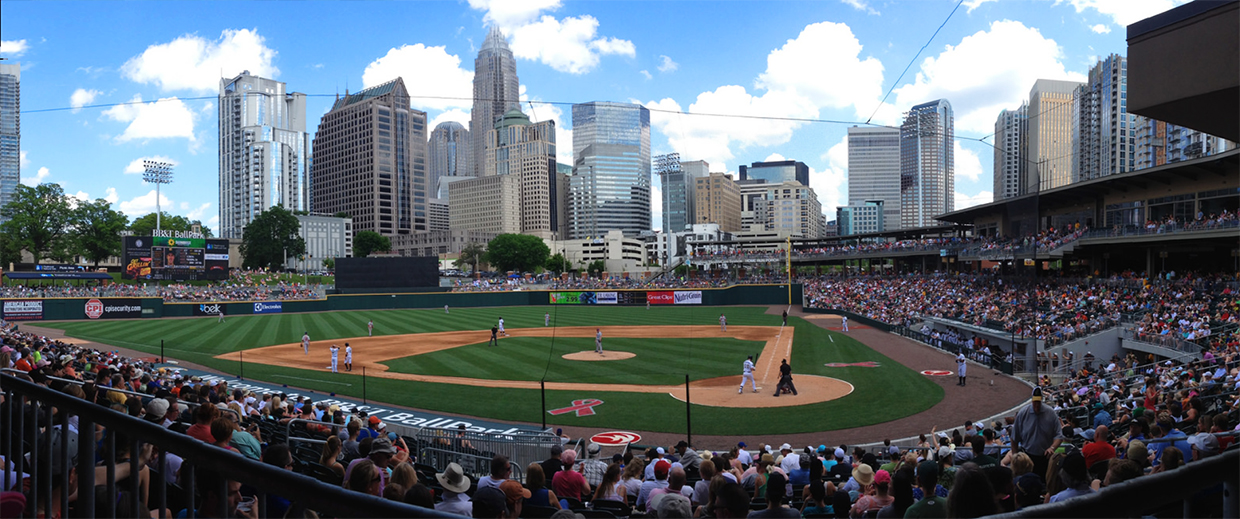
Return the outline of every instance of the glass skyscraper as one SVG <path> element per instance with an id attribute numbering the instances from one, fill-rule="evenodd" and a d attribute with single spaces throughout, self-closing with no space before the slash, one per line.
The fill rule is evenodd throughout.
<path id="1" fill-rule="evenodd" d="M 901 127 L 900 154 L 900 212 L 902 229 L 912 229 L 937 225 L 935 217 L 954 210 L 954 119 L 952 107 L 946 99 L 915 105 L 907 114 Z"/>
<path id="2" fill-rule="evenodd" d="M 7 204 L 11 199 L 20 181 L 20 63 L 0 64 L 0 206 Z M 0 217 L 0 223 L 5 219 Z"/>
<path id="3" fill-rule="evenodd" d="M 431 133 L 428 145 L 429 154 L 427 187 L 433 198 L 447 199 L 447 188 L 441 185 L 440 178 L 463 177 L 474 176 L 472 138 L 470 133 L 462 124 L 452 121 L 446 121 L 437 125 Z"/>
<path id="4" fill-rule="evenodd" d="M 572 105 L 574 166 L 570 183 L 569 239 L 603 236 L 609 230 L 619 230 L 629 236 L 651 229 L 651 199 L 650 113 L 648 109 L 636 104 L 605 102 L 593 102 Z"/>
<path id="5" fill-rule="evenodd" d="M 472 137 L 473 159 L 473 174 L 468 176 L 483 176 L 486 169 L 486 133 L 493 129 L 498 119 L 509 110 L 519 109 L 519 82 L 516 71 L 515 58 L 500 30 L 494 25 L 488 33 L 476 58 L 473 85 L 473 103 L 471 111 L 470 133 Z"/>

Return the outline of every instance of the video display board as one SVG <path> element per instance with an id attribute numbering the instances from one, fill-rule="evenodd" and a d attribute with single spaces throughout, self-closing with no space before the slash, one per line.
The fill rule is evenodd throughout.
<path id="1" fill-rule="evenodd" d="M 183 281 L 228 279 L 229 241 L 221 239 L 154 237 L 145 236 L 140 237 L 131 236 L 123 238 L 123 278 L 138 280 L 168 280 Z"/>

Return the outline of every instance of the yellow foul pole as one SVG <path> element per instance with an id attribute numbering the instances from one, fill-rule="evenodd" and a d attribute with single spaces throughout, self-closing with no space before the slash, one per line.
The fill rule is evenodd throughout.
<path id="1" fill-rule="evenodd" d="M 788 276 L 788 305 L 791 306 L 792 298 L 792 288 L 791 290 L 792 282 L 791 259 L 791 239 L 789 235 L 786 239 L 787 270 Z"/>

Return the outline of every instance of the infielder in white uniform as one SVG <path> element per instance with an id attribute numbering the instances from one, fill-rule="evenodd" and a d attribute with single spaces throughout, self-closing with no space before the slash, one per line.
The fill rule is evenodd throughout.
<path id="1" fill-rule="evenodd" d="M 304 351 L 307 356 L 309 352 L 310 338 L 307 331 L 303 336 L 302 341 Z"/>
<path id="2" fill-rule="evenodd" d="M 601 329 L 596 328 L 596 352 L 602 355 L 603 351 L 601 343 L 602 339 Z"/>
<path id="3" fill-rule="evenodd" d="M 742 381 L 737 394 L 742 394 L 746 381 L 750 383 L 754 393 L 758 392 L 753 376 L 753 372 L 755 368 L 752 354 L 743 362 L 743 370 Z"/>
<path id="4" fill-rule="evenodd" d="M 966 380 L 967 362 L 963 352 L 962 352 L 957 355 L 956 361 L 958 366 L 958 379 L 959 377 L 958 386 L 966 386 Z"/>
<path id="5" fill-rule="evenodd" d="M 725 315 L 721 313 L 719 318 L 719 322 L 721 327 L 721 332 L 726 332 L 726 328 L 727 322 L 726 317 Z"/>
<path id="6" fill-rule="evenodd" d="M 330 348 L 331 359 L 330 370 L 333 373 L 338 373 L 337 364 L 338 366 L 338 356 L 339 348 L 336 344 L 332 344 Z"/>
<path id="7" fill-rule="evenodd" d="M 549 327 L 550 316 L 549 313 L 545 313 L 544 318 L 544 325 L 545 327 Z"/>
<path id="8" fill-rule="evenodd" d="M 504 320 L 501 316 L 498 320 L 498 333 L 505 335 L 503 336 L 508 336 L 508 335 L 505 330 L 504 325 Z"/>
<path id="9" fill-rule="evenodd" d="M 842 318 L 842 331 L 846 332 L 849 331 L 848 326 L 848 320 L 847 316 L 841 316 Z"/>
<path id="10" fill-rule="evenodd" d="M 369 320 L 367 325 L 368 329 L 368 337 L 372 337 L 373 335 L 373 329 L 374 325 L 373 320 Z"/>
<path id="11" fill-rule="evenodd" d="M 345 360 L 344 360 L 346 371 L 352 371 L 352 356 L 353 350 L 349 343 L 346 343 L 345 352 Z"/>

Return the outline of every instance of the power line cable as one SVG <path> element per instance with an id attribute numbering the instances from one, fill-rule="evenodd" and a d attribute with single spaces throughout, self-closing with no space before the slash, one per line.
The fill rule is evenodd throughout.
<path id="1" fill-rule="evenodd" d="M 866 120 L 865 124 L 869 124 L 872 119 L 881 108 L 896 86 L 915 62 L 923 51 L 925 50 L 962 4 L 964 0 L 960 0 L 942 23 L 934 32 L 926 43 L 919 50 L 892 85 L 882 99 L 870 117 Z"/>

